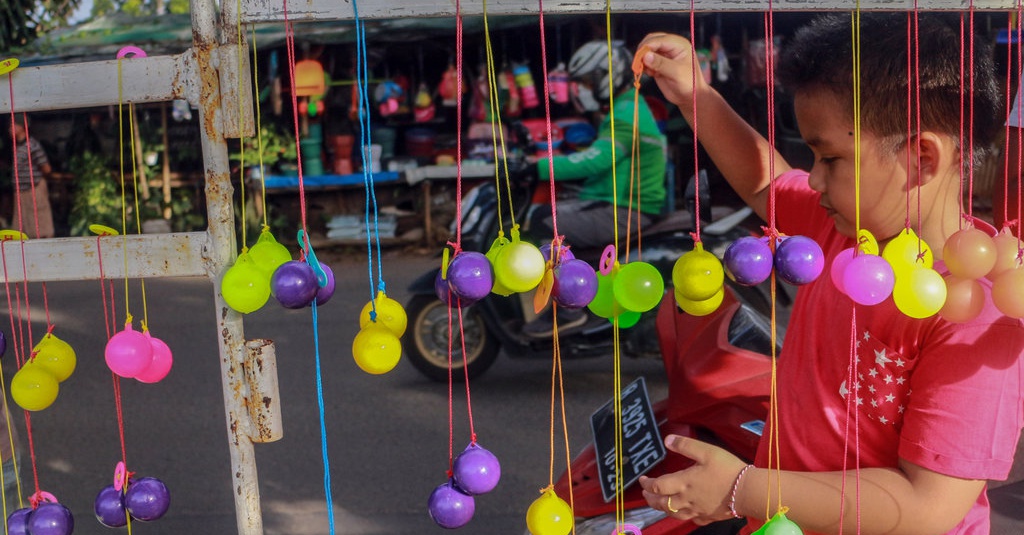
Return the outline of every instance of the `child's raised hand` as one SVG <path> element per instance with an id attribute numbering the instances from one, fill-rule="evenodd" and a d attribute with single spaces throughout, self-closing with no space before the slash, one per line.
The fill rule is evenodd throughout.
<path id="1" fill-rule="evenodd" d="M 699 72 L 699 66 L 695 56 L 692 44 L 686 39 L 678 35 L 662 33 L 653 33 L 646 36 L 637 48 L 645 73 L 653 77 L 666 99 L 678 106 L 685 108 L 691 104 L 695 80 L 699 88 L 707 84 Z"/>

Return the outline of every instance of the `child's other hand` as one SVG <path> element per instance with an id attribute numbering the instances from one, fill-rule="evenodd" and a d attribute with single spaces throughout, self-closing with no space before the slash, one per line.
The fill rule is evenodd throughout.
<path id="1" fill-rule="evenodd" d="M 668 435 L 665 440 L 666 447 L 671 451 L 694 460 L 694 465 L 689 468 L 655 478 L 641 477 L 639 481 L 643 489 L 643 496 L 651 507 L 668 512 L 671 516 L 680 520 L 692 520 L 699 525 L 732 518 L 729 503 L 733 483 L 745 465 L 743 461 L 722 448 L 690 438 L 673 435 Z"/>
<path id="2" fill-rule="evenodd" d="M 665 98 L 685 111 L 691 105 L 695 78 L 699 88 L 707 83 L 699 73 L 694 77 L 695 69 L 699 71 L 692 44 L 686 39 L 677 35 L 662 33 L 653 33 L 646 36 L 636 49 L 643 55 L 642 60 L 645 73 L 653 77 Z"/>

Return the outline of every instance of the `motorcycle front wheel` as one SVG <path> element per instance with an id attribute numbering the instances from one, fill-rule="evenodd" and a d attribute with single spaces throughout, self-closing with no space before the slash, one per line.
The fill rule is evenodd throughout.
<path id="1" fill-rule="evenodd" d="M 447 306 L 432 295 L 417 295 L 412 298 L 406 308 L 409 324 L 403 344 L 409 361 L 425 376 L 436 381 L 447 381 L 449 376 L 449 337 L 448 333 L 449 319 Z M 500 343 L 487 329 L 484 321 L 476 307 L 463 308 L 463 330 L 465 338 L 466 358 L 462 357 L 462 343 L 459 338 L 458 318 L 456 309 L 452 309 L 452 328 L 453 332 L 451 361 L 452 371 L 456 380 L 462 378 L 464 362 L 470 378 L 478 376 L 488 369 L 495 361 L 500 349 Z"/>

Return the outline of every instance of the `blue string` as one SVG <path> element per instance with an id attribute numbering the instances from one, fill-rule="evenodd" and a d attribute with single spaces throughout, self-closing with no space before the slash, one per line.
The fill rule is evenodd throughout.
<path id="1" fill-rule="evenodd" d="M 317 305 L 315 299 L 311 304 L 314 341 L 316 374 L 316 384 L 321 436 L 321 443 L 324 471 L 324 484 L 330 534 L 335 535 L 335 522 L 334 517 L 331 479 L 325 418 L 325 412 L 321 368 L 320 349 L 318 331 L 318 318 Z"/>

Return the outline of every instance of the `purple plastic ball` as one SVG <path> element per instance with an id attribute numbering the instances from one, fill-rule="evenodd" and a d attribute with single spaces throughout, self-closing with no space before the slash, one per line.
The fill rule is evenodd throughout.
<path id="1" fill-rule="evenodd" d="M 315 297 L 315 301 L 318 307 L 325 304 L 330 300 L 334 293 L 336 288 L 336 283 L 334 274 L 331 268 L 327 265 L 321 262 L 320 265 L 323 269 L 325 273 L 327 281 L 326 285 L 318 288 Z"/>
<path id="2" fill-rule="evenodd" d="M 459 528 L 467 524 L 472 518 L 475 511 L 475 501 L 473 497 L 461 492 L 451 480 L 435 488 L 428 500 L 428 510 L 431 517 L 439 526 L 449 529 Z"/>
<path id="3" fill-rule="evenodd" d="M 94 512 L 97 520 L 103 525 L 107 527 L 113 528 L 124 527 L 127 523 L 127 513 L 125 508 L 124 497 L 120 491 L 115 489 L 113 485 L 108 485 L 98 493 L 94 502 Z"/>
<path id="4" fill-rule="evenodd" d="M 804 236 L 790 236 L 779 243 L 777 247 L 774 261 L 777 275 L 785 281 L 794 285 L 802 285 L 814 281 L 823 272 L 824 262 L 824 255 L 819 245 L 813 240 Z"/>
<path id="5" fill-rule="evenodd" d="M 73 532 L 74 524 L 74 520 L 71 511 L 63 505 L 58 503 L 47 502 L 41 504 L 29 515 L 27 524 L 28 532 L 34 535 L 69 535 Z"/>
<path id="6" fill-rule="evenodd" d="M 296 309 L 303 308 L 311 303 L 317 294 L 319 287 L 316 275 L 312 268 L 303 261 L 292 260 L 284 263 L 276 269 L 271 279 L 271 293 L 285 308 Z"/>
<path id="7" fill-rule="evenodd" d="M 25 507 L 27 508 L 18 509 L 11 513 L 7 518 L 7 531 L 8 535 L 28 535 L 28 520 L 33 511 L 32 507 Z"/>
<path id="8" fill-rule="evenodd" d="M 569 246 L 563 244 L 561 248 L 561 263 L 570 260 L 575 259 L 574 255 L 571 251 Z M 545 261 L 546 262 L 550 261 L 551 252 L 552 246 L 550 242 L 548 242 L 539 247 Z"/>
<path id="9" fill-rule="evenodd" d="M 477 495 L 489 492 L 495 488 L 499 481 L 501 474 L 500 462 L 491 452 L 475 443 L 471 443 L 462 453 L 457 456 L 453 464 L 453 480 L 459 489 L 470 495 Z"/>
<path id="10" fill-rule="evenodd" d="M 450 289 L 450 285 L 446 279 L 442 278 L 442 273 L 439 269 L 435 277 L 434 286 L 435 295 L 445 304 L 451 306 L 458 298 Z"/>
<path id="11" fill-rule="evenodd" d="M 447 280 L 453 292 L 464 301 L 476 301 L 485 297 L 490 293 L 494 282 L 494 276 L 491 263 L 483 253 L 462 251 L 451 260 L 447 272 Z"/>
<path id="12" fill-rule="evenodd" d="M 596 295 L 598 287 L 598 282 L 596 272 L 587 262 L 577 259 L 573 259 L 559 263 L 553 270 L 553 277 L 552 296 L 555 302 L 561 306 L 568 308 L 582 308 L 591 303 Z"/>
<path id="13" fill-rule="evenodd" d="M 170 497 L 168 489 L 163 482 L 156 478 L 150 477 L 145 477 L 130 482 L 125 497 L 125 505 L 128 512 L 135 519 L 142 521 L 151 521 L 159 519 L 167 512 L 170 504 Z"/>
<path id="14" fill-rule="evenodd" d="M 7 346 L 6 335 L 2 332 L 4 331 L 0 331 L 0 357 L 1 357 L 5 354 Z"/>
<path id="15" fill-rule="evenodd" d="M 773 266 L 773 259 L 771 249 L 765 240 L 751 236 L 747 236 L 734 241 L 726 250 L 723 258 L 723 262 L 726 274 L 740 285 L 753 286 L 764 282 L 771 274 Z"/>

